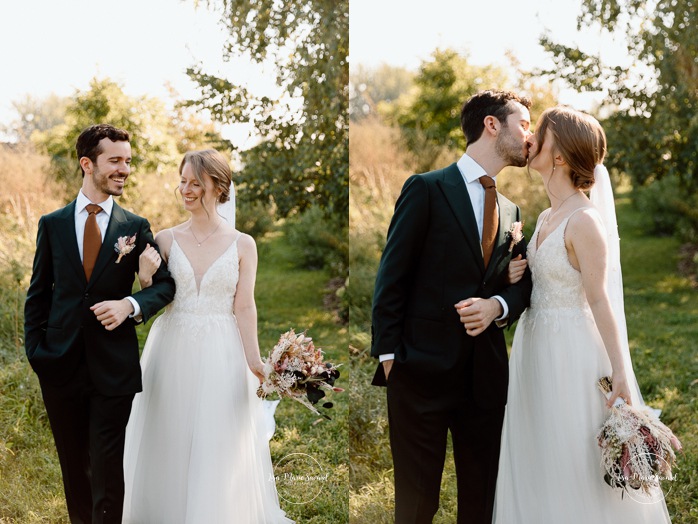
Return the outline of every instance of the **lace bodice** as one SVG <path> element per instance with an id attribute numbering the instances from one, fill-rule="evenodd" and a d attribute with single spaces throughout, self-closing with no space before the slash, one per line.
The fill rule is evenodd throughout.
<path id="1" fill-rule="evenodd" d="M 541 220 L 528 244 L 527 255 L 528 263 L 532 273 L 533 285 L 531 300 L 531 310 L 570 309 L 576 309 L 589 310 L 582 284 L 581 273 L 572 266 L 569 260 L 565 244 L 564 234 L 570 217 L 566 217 L 559 226 L 544 239 L 540 246 L 536 249 Z"/>
<path id="2" fill-rule="evenodd" d="M 168 262 L 168 268 L 176 283 L 176 292 L 174 300 L 167 308 L 167 314 L 185 313 L 191 315 L 209 317 L 213 315 L 220 315 L 231 316 L 233 312 L 234 299 L 239 275 L 239 262 L 237 246 L 238 236 L 229 247 L 208 268 L 202 277 L 198 289 L 192 265 L 177 241 L 173 239 Z"/>

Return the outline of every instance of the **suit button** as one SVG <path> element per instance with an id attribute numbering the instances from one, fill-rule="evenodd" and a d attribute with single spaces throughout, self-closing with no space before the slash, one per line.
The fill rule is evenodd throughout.
<path id="1" fill-rule="evenodd" d="M 84 294 L 84 299 L 88 299 L 89 298 L 89 294 L 87 293 Z"/>

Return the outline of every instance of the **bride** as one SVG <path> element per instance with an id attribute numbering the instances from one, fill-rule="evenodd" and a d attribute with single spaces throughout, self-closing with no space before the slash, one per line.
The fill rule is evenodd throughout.
<path id="1" fill-rule="evenodd" d="M 542 212 L 528 246 L 527 260 L 534 280 L 530 307 L 519 320 L 511 352 L 509 390 L 502 438 L 494 517 L 495 524 L 603 524 L 657 524 L 671 522 L 661 492 L 651 499 L 613 489 L 604 482 L 596 435 L 609 413 L 608 408 L 619 397 L 636 406 L 642 403 L 630 362 L 623 309 L 617 228 L 609 176 L 602 164 L 606 151 L 606 137 L 599 123 L 589 115 L 567 108 L 551 108 L 541 115 L 535 135 L 530 138 L 529 167 L 541 173 L 552 207 Z M 595 384 L 603 376 L 612 376 L 613 393 L 607 402 Z M 525 271 L 526 261 L 512 262 L 510 277 L 515 282 Z M 593 187 L 591 201 L 583 192 Z M 594 206 L 597 197 L 606 199 Z"/>
<path id="2" fill-rule="evenodd" d="M 230 168 L 221 154 L 213 150 L 188 152 L 181 163 L 179 188 L 185 209 L 191 214 L 190 220 L 158 234 L 156 239 L 177 286 L 175 300 L 152 326 L 142 355 L 143 393 L 136 396 L 127 430 L 124 462 L 126 489 L 123 523 L 140 524 L 231 524 L 291 523 L 279 506 L 262 410 L 262 401 L 257 398 L 256 389 L 263 376 L 257 337 L 257 319 L 254 295 L 257 255 L 254 239 L 234 229 L 234 200 L 229 223 L 218 214 L 217 206 L 234 198 Z M 147 286 L 160 261 L 155 250 L 149 250 L 141 259 L 140 284 Z"/>

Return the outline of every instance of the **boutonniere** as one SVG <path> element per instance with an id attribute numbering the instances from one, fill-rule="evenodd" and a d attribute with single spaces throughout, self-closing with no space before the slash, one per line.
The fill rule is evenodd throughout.
<path id="1" fill-rule="evenodd" d="M 517 244 L 524 238 L 523 231 L 524 222 L 516 221 L 511 226 L 508 233 L 510 241 L 508 251 L 511 253 L 515 245 Z"/>
<path id="2" fill-rule="evenodd" d="M 135 247 L 136 233 L 132 236 L 123 236 L 118 238 L 114 246 L 115 251 L 118 253 L 118 257 L 116 261 L 117 265 L 121 261 L 122 257 L 130 253 Z"/>

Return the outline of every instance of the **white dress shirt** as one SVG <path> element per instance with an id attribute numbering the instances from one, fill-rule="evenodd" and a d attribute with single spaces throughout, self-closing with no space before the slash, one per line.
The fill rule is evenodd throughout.
<path id="1" fill-rule="evenodd" d="M 488 174 L 478 163 L 465 153 L 456 164 L 464 180 L 472 205 L 477 225 L 480 241 L 482 237 L 484 209 L 485 191 L 483 185 L 478 181 L 480 177 Z M 491 297 L 498 300 L 502 306 L 503 310 L 503 314 L 494 321 L 499 322 L 507 318 L 509 313 L 508 306 L 503 298 L 498 295 Z M 394 359 L 394 353 L 379 355 L 379 362 Z M 497 177 L 492 177 L 495 181 Z"/>
<path id="2" fill-rule="evenodd" d="M 79 252 L 81 262 L 83 259 L 83 247 L 84 233 L 86 221 L 89 215 L 86 206 L 93 203 L 80 191 L 77 197 L 75 209 L 75 228 Z M 103 202 L 97 204 L 102 208 L 102 212 L 96 214 L 96 219 L 101 235 L 103 243 L 112 212 L 114 203 L 112 196 Z M 134 311 L 128 318 L 138 317 L 142 310 L 136 300 L 132 297 L 128 295 L 127 299 L 133 304 Z"/>

